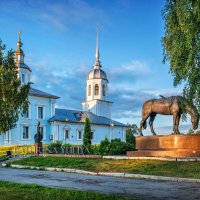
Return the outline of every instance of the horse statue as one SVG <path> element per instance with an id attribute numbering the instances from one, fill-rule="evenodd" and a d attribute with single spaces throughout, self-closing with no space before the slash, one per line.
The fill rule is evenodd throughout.
<path id="1" fill-rule="evenodd" d="M 180 134 L 178 127 L 179 127 L 179 123 L 181 116 L 184 112 L 188 113 L 191 117 L 191 120 L 193 128 L 195 131 L 198 127 L 199 121 L 199 115 L 197 110 L 195 106 L 190 104 L 189 104 L 187 100 L 181 96 L 173 96 L 166 98 L 162 96 L 158 99 L 152 99 L 147 101 L 143 104 L 142 111 L 142 119 L 140 125 L 140 135 L 143 136 L 142 131 L 142 129 L 146 129 L 147 125 L 147 124 L 146 120 L 150 117 L 149 121 L 149 125 L 151 129 L 152 134 L 156 136 L 156 134 L 153 127 L 153 122 L 157 114 L 169 115 L 173 115 L 173 129 L 174 133 L 172 134 Z"/>

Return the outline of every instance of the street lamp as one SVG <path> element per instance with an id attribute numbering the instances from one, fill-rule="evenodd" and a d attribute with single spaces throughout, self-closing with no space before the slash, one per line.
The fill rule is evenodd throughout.
<path id="1" fill-rule="evenodd" d="M 113 138 L 113 130 L 114 124 L 111 119 L 110 124 L 110 142 Z"/>

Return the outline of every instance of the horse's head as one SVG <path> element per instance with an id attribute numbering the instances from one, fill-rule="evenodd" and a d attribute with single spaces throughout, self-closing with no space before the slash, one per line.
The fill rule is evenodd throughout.
<path id="1" fill-rule="evenodd" d="M 191 120 L 193 128 L 195 131 L 198 127 L 199 121 L 199 114 L 196 114 L 196 116 L 194 116 Z"/>

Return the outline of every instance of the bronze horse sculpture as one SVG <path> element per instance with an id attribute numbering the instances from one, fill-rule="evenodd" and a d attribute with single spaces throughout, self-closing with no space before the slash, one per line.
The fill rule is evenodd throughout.
<path id="1" fill-rule="evenodd" d="M 142 119 L 140 125 L 140 134 L 142 137 L 142 129 L 146 129 L 147 125 L 146 120 L 150 117 L 149 121 L 149 125 L 154 136 L 156 134 L 153 127 L 153 122 L 157 114 L 169 115 L 173 115 L 173 128 L 174 134 L 180 134 L 178 127 L 179 127 L 179 123 L 181 116 L 183 113 L 183 111 L 187 113 L 191 116 L 191 120 L 193 128 L 195 131 L 198 127 L 199 121 L 199 115 L 197 110 L 194 105 L 190 105 L 187 101 L 186 99 L 181 96 L 173 96 L 166 98 L 162 96 L 160 97 L 162 98 L 149 100 L 144 103 L 142 109 Z"/>

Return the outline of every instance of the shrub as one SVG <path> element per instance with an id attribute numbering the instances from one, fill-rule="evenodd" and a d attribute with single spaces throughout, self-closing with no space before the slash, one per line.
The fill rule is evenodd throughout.
<path id="1" fill-rule="evenodd" d="M 134 145 L 129 143 L 124 142 L 119 139 L 113 139 L 112 141 L 111 139 L 110 148 L 111 146 L 110 150 L 110 154 L 113 155 L 117 155 L 126 154 L 127 151 L 134 150 Z"/>
<path id="2" fill-rule="evenodd" d="M 95 152 L 96 154 L 107 155 L 119 155 L 126 154 L 127 151 L 131 151 L 134 150 L 134 145 L 126 142 L 124 142 L 119 139 L 115 139 L 111 140 L 111 143 L 106 137 L 100 144 L 98 148 L 96 146 L 96 152 Z M 99 150 L 99 154 L 98 152 Z"/>
<path id="3" fill-rule="evenodd" d="M 100 153 L 100 145 L 91 145 L 90 154 L 97 155 L 101 154 Z"/>
<path id="4" fill-rule="evenodd" d="M 48 145 L 47 147 L 47 151 L 50 153 L 61 153 L 62 151 L 62 142 L 61 141 L 58 141 L 54 142 Z"/>
<path id="5" fill-rule="evenodd" d="M 99 154 L 104 155 L 109 155 L 110 151 L 110 142 L 106 136 L 105 139 L 101 141 L 99 148 Z"/>

